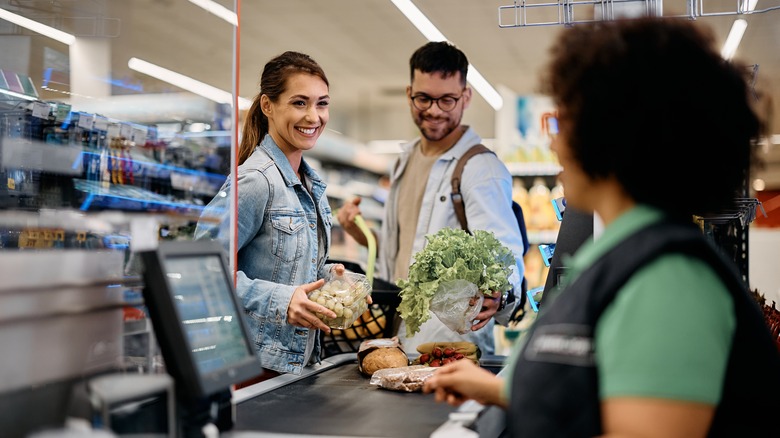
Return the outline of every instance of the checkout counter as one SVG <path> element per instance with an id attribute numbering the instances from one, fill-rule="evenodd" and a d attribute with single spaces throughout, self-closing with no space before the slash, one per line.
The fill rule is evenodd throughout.
<path id="1" fill-rule="evenodd" d="M 232 437 L 266 437 L 315 436 L 364 437 L 499 437 L 504 427 L 504 410 L 469 402 L 457 408 L 435 401 L 432 394 L 399 392 L 380 388 L 369 384 L 370 379 L 358 371 L 357 354 L 345 353 L 324 359 L 321 364 L 306 368 L 300 376 L 286 374 L 234 391 L 233 398 L 235 409 L 235 423 L 233 429 L 225 435 Z M 496 373 L 500 372 L 504 356 L 491 356 L 481 358 L 481 366 Z"/>
<path id="2" fill-rule="evenodd" d="M 397 392 L 370 385 L 370 378 L 359 373 L 356 352 L 332 355 L 315 365 L 306 367 L 301 375 L 284 374 L 232 392 L 230 386 L 257 377 L 261 366 L 243 316 L 244 312 L 233 289 L 230 273 L 221 245 L 214 241 L 162 242 L 158 248 L 141 254 L 144 265 L 144 296 L 166 366 L 175 383 L 178 402 L 177 428 L 184 437 L 208 438 L 212 435 L 231 437 L 295 436 L 424 437 L 435 436 L 437 430 L 446 430 L 445 436 L 498 437 L 503 425 L 502 418 L 485 416 L 490 410 L 478 405 L 466 404 L 458 408 L 436 402 L 432 394 Z M 497 373 L 501 370 L 504 356 L 481 358 L 481 365 Z"/>
<path id="3" fill-rule="evenodd" d="M 335 353 L 297 375 L 285 374 L 232 392 L 231 386 L 257 376 L 261 369 L 243 320 L 243 310 L 235 297 L 224 251 L 216 242 L 181 241 L 163 245 L 146 255 L 144 274 L 144 298 L 167 372 L 158 367 L 142 372 L 132 372 L 122 365 L 125 352 L 122 310 L 126 308 L 125 289 L 124 254 L 120 251 L 63 251 L 2 253 L 2 266 L 20 275 L 8 276 L 0 287 L 0 347 L 9 352 L 0 361 L 0 436 L 14 438 L 92 436 L 141 436 L 153 438 L 204 437 L 243 438 L 308 436 L 329 437 L 499 437 L 504 425 L 503 410 L 467 403 L 457 408 L 435 401 L 432 394 L 397 392 L 370 385 L 370 378 L 358 372 L 356 352 Z M 482 357 L 482 366 L 499 373 L 504 356 Z M 80 429 L 71 430 L 71 419 L 79 420 Z"/>

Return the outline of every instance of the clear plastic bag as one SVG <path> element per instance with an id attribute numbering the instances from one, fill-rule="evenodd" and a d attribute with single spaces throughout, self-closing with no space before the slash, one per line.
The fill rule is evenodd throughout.
<path id="1" fill-rule="evenodd" d="M 385 389 L 408 392 L 416 392 L 421 391 L 425 381 L 438 369 L 420 364 L 412 366 L 380 369 L 374 372 L 369 382 L 370 385 L 374 385 Z"/>
<path id="2" fill-rule="evenodd" d="M 444 325 L 460 334 L 464 334 L 470 331 L 474 320 L 481 309 L 484 298 L 483 294 L 479 293 L 477 286 L 474 284 L 465 280 L 454 280 L 441 283 L 433 297 L 430 304 L 430 309 Z"/>
<path id="3" fill-rule="evenodd" d="M 368 308 L 366 298 L 372 291 L 371 286 L 365 275 L 346 271 L 341 277 L 333 273 L 326 278 L 326 282 L 320 289 L 316 289 L 308 294 L 309 299 L 328 308 L 336 313 L 336 318 L 332 319 L 320 314 L 316 315 L 331 328 L 345 329 L 351 326 Z"/>

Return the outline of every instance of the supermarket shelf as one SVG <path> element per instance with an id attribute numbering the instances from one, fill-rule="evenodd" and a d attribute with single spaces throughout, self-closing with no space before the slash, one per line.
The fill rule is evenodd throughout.
<path id="1" fill-rule="evenodd" d="M 86 211 L 94 207 L 124 210 L 161 211 L 193 215 L 199 215 L 205 206 L 196 204 L 178 201 L 172 199 L 135 186 L 108 184 L 96 181 L 91 181 L 80 179 L 74 179 L 74 188 L 87 194 L 81 205 L 80 210 Z"/>
<path id="2" fill-rule="evenodd" d="M 546 162 L 507 162 L 506 165 L 510 173 L 514 176 L 554 176 L 559 174 L 562 170 L 561 166 L 556 163 Z"/>

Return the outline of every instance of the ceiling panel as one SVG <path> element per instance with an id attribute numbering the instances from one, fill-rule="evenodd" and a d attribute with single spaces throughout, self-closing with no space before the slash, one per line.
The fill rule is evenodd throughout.
<path id="1" fill-rule="evenodd" d="M 298 50 L 309 54 L 322 64 L 330 80 L 334 112 L 348 115 L 368 111 L 407 110 L 403 92 L 408 82 L 408 58 L 426 40 L 388 0 L 264 0 L 240 1 L 240 95 L 249 99 L 257 92 L 260 72 L 266 60 L 286 50 Z M 132 78 L 144 84 L 145 90 L 155 92 L 175 88 L 129 70 L 126 59 L 135 56 L 182 73 L 222 89 L 231 90 L 233 31 L 229 24 L 185 0 L 0 0 L 0 5 L 55 26 L 63 26 L 65 16 L 119 19 L 121 33 L 112 39 L 112 63 L 115 76 Z M 521 94 L 533 93 L 550 45 L 562 26 L 534 26 L 505 28 L 499 27 L 499 6 L 512 6 L 511 0 L 413 0 L 447 37 L 465 51 L 473 65 L 494 85 L 503 85 Z M 780 0 L 759 0 L 757 9 L 776 8 L 772 12 L 743 16 L 749 24 L 737 57 L 751 64 L 759 64 L 759 85 L 778 103 L 780 98 Z M 701 22 L 712 26 L 719 45 L 724 41 L 735 16 L 697 18 Z M 705 11 L 712 13 L 733 11 L 737 2 L 733 0 L 703 0 Z M 555 18 L 556 8 L 538 8 L 528 13 L 531 23 Z M 667 0 L 664 5 L 666 15 L 683 13 L 686 1 Z M 361 141 L 373 140 L 372 130 L 364 130 L 354 135 Z M 503 9 L 501 24 L 511 24 L 513 9 Z M 478 97 L 473 106 L 480 111 L 490 110 Z M 780 111 L 775 111 L 774 131 L 780 131 Z M 575 10 L 577 17 L 589 15 L 586 9 L 579 7 Z M 233 9 L 234 1 L 220 0 L 221 5 Z M 527 0 L 529 5 L 549 2 Z"/>

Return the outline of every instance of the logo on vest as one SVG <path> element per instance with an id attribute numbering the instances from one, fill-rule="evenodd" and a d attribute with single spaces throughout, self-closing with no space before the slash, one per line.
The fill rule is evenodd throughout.
<path id="1" fill-rule="evenodd" d="M 590 326 L 571 324 L 557 324 L 555 325 L 544 325 L 537 328 L 533 333 L 524 354 L 526 360 L 533 361 L 555 363 L 578 366 L 594 366 L 594 356 L 592 332 Z"/>

